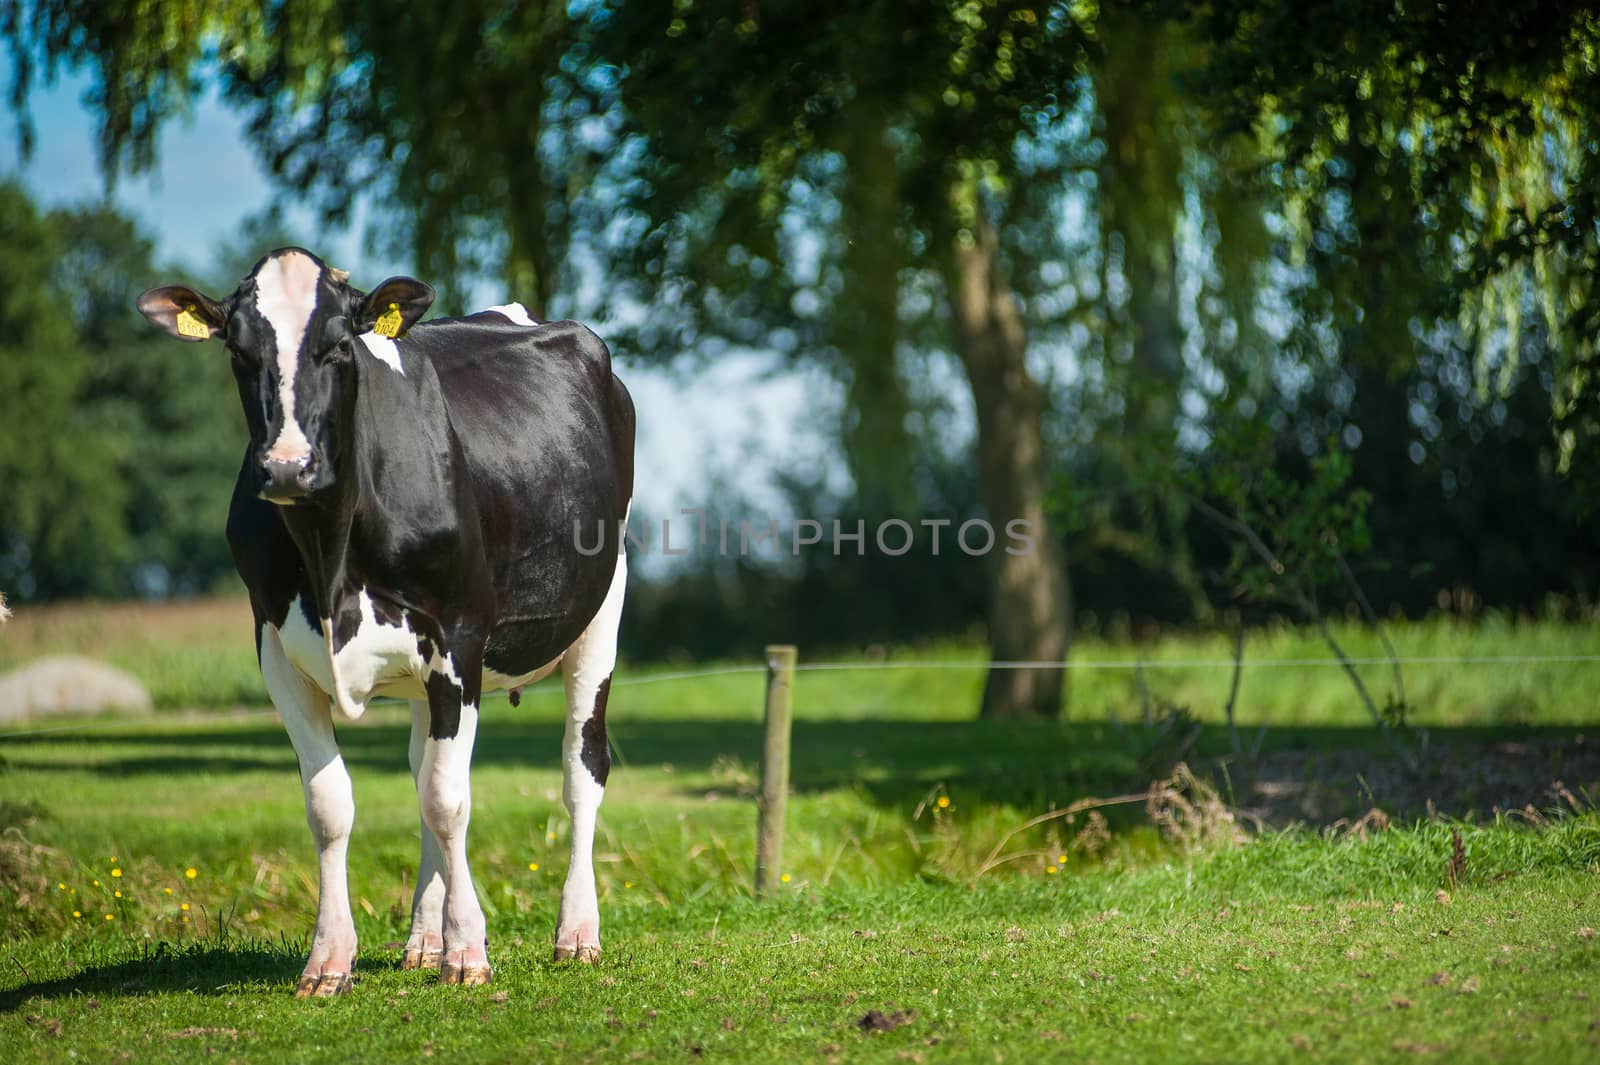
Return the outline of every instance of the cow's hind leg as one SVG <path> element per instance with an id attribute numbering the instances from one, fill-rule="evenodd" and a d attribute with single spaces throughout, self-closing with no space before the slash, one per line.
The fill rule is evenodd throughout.
<path id="1" fill-rule="evenodd" d="M 308 820 L 319 854 L 319 893 L 318 914 L 309 957 L 295 991 L 298 997 L 331 996 L 350 990 L 358 943 L 349 902 L 346 865 L 349 839 L 355 812 L 351 783 L 337 745 L 328 697 L 287 662 L 277 632 L 268 625 L 261 632 L 260 659 L 264 681 L 297 754 Z"/>
<path id="2" fill-rule="evenodd" d="M 423 822 L 437 839 L 445 888 L 443 903 L 441 982 L 455 984 L 488 984 L 493 974 L 487 958 L 486 925 L 468 867 L 466 840 L 471 807 L 470 766 L 478 716 L 476 686 L 465 692 L 451 674 L 457 669 L 470 678 L 481 671 L 481 653 L 469 661 L 457 659 L 453 670 L 431 672 L 427 684 L 430 720 L 417 776 L 419 800 Z"/>
<path id="3" fill-rule="evenodd" d="M 625 560 L 619 556 L 614 578 L 602 608 L 562 660 L 567 709 L 563 748 L 563 798 L 571 818 L 571 852 L 568 872 L 562 894 L 554 951 L 555 960 L 573 959 L 592 963 L 600 958 L 599 917 L 593 859 L 593 844 L 596 822 L 611 764 L 605 720 L 626 576 Z"/>
<path id="4" fill-rule="evenodd" d="M 421 848 L 410 930 L 401 965 L 406 969 L 439 969 L 443 958 L 443 914 L 446 892 L 443 861 L 438 841 L 424 817 L 420 825 Z M 427 700 L 410 700 L 412 720 L 409 750 L 409 763 L 414 780 L 418 782 L 420 803 L 420 775 L 430 719 Z"/>

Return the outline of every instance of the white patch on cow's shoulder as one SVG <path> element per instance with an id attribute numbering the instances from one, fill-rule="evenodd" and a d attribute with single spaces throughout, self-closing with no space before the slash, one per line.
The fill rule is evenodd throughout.
<path id="1" fill-rule="evenodd" d="M 279 435 L 266 455 L 269 460 L 307 464 L 310 458 L 310 445 L 295 417 L 295 383 L 301 347 L 309 320 L 315 309 L 320 268 L 312 258 L 302 252 L 290 251 L 267 261 L 256 274 L 256 308 L 273 329 L 277 343 L 278 387 L 283 422 Z"/>
<path id="2" fill-rule="evenodd" d="M 331 697 L 343 715 L 352 719 L 363 714 L 366 702 L 374 695 L 421 698 L 426 695 L 423 679 L 429 665 L 419 656 L 417 635 L 404 618 L 398 625 L 385 624 L 377 618 L 371 596 L 363 589 L 357 593 L 361 620 L 354 637 L 337 651 L 331 651 L 329 633 L 316 631 L 306 623 L 298 598 L 291 606 L 281 633 L 286 659 Z"/>
<path id="3" fill-rule="evenodd" d="M 359 339 L 373 356 L 404 376 L 404 370 L 397 344 L 394 339 L 379 333 L 369 331 L 360 335 Z"/>
<path id="4" fill-rule="evenodd" d="M 331 667 L 323 634 L 308 624 L 302 609 L 302 600 L 298 597 L 289 606 L 285 620 L 278 632 L 286 660 L 326 693 L 332 691 Z"/>
<path id="5" fill-rule="evenodd" d="M 514 302 L 507 304 L 488 308 L 487 311 L 498 313 L 506 317 L 515 324 L 527 326 L 538 326 L 538 322 L 532 319 L 525 307 L 520 302 Z"/>

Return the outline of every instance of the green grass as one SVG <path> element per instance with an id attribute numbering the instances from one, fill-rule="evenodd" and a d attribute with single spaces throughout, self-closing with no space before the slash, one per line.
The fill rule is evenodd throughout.
<path id="1" fill-rule="evenodd" d="M 783 887 L 765 903 L 749 897 L 762 677 L 743 673 L 674 682 L 621 671 L 609 722 L 618 756 L 596 846 L 606 958 L 597 970 L 547 961 L 568 837 L 559 795 L 560 689 L 541 685 L 515 710 L 500 698 L 486 703 L 475 763 L 472 857 L 498 975 L 489 989 L 444 988 L 397 966 L 416 861 L 417 818 L 400 707 L 381 704 L 339 733 L 358 797 L 350 883 L 363 950 L 357 989 L 341 1002 L 302 1002 L 289 997 L 312 923 L 316 874 L 292 751 L 270 710 L 168 712 L 140 722 L 91 721 L 70 731 L 0 736 L 0 1042 L 8 1060 L 364 1060 L 448 1054 L 473 1060 L 1247 1060 L 1367 1060 L 1432 1053 L 1458 1060 L 1593 1060 L 1600 1024 L 1600 813 L 1420 821 L 1387 829 L 1245 833 L 1205 783 L 1184 784 L 1158 826 L 1136 801 L 1016 830 L 1032 817 L 1082 799 L 1142 791 L 1139 754 L 1105 716 L 1138 717 L 1137 688 L 1127 674 L 1075 674 L 1073 714 L 1063 723 L 974 723 L 978 673 L 950 669 L 800 675 Z M 1440 742 L 1569 737 L 1596 722 L 1594 664 L 1525 668 L 1457 667 L 1410 674 L 1413 702 Z M 1266 733 L 1266 750 L 1380 749 L 1335 672 L 1266 668 L 1246 679 L 1242 715 L 1285 722 Z M 29 647 L 63 647 L 71 631 L 98 633 L 111 657 L 142 646 L 191 672 L 168 691 L 204 690 L 206 648 L 223 639 L 225 614 L 128 624 L 86 614 L 31 631 Z M 1437 621 L 1397 631 L 1403 650 L 1427 654 L 1588 654 L 1595 644 L 1581 626 L 1491 624 L 1474 630 Z M 1226 672 L 1148 670 L 1152 700 L 1185 703 L 1215 723 Z M 1144 649 L 1150 659 L 1226 658 L 1226 641 L 1189 637 Z M 1316 653 L 1299 633 L 1253 634 L 1252 652 L 1282 660 Z M 895 1030 L 866 1034 L 857 1025 L 869 1010 L 913 1015 Z M 1222 729 L 1207 726 L 1193 756 L 1203 762 L 1228 750 Z M 1084 658 L 1126 658 L 1129 647 L 1088 644 Z M 948 661 L 976 652 L 947 646 L 914 652 Z M 1580 796 L 1600 783 L 1566 776 Z M 1352 787 L 1346 814 L 1367 808 Z"/>
<path id="2" fill-rule="evenodd" d="M 631 903 L 611 907 L 609 956 L 597 970 L 545 962 L 544 929 L 536 920 L 499 921 L 496 984 L 482 989 L 445 988 L 399 968 L 395 950 L 368 951 L 357 989 L 346 1000 L 312 1004 L 287 997 L 299 955 L 272 943 L 213 933 L 165 950 L 110 934 L 28 950 L 26 966 L 46 978 L 21 993 L 0 991 L 0 1037 L 17 1057 L 90 1060 L 200 1059 L 215 1051 L 240 1060 L 408 1060 L 435 1053 L 468 1060 L 1070 1060 L 1111 1061 L 1198 1060 L 1375 1060 L 1412 1053 L 1436 1053 L 1449 1060 L 1593 1061 L 1600 953 L 1588 930 L 1600 923 L 1593 873 L 1559 869 L 1472 889 L 1443 906 L 1411 889 L 1338 898 L 1307 883 L 1241 887 L 1237 863 L 1221 860 L 1055 884 L 1016 884 L 976 894 L 949 887 L 907 886 L 883 892 L 803 892 L 765 908 L 743 901 L 703 901 L 670 911 Z M 869 1010 L 912 1013 L 903 1028 L 869 1035 L 858 1026 Z M 1298 840 L 1282 858 L 1325 865 L 1318 844 Z"/>

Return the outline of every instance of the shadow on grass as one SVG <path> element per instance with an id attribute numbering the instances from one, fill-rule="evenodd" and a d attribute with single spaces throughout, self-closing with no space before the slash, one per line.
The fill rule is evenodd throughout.
<path id="1" fill-rule="evenodd" d="M 1122 732 L 1102 722 L 926 722 L 892 720 L 796 721 L 793 732 L 791 782 L 797 796 L 849 790 L 882 807 L 906 811 L 939 786 L 962 806 L 1001 805 L 1036 811 L 1082 799 L 1144 788 L 1164 758 L 1136 728 Z M 5 758 L 13 768 L 46 771 L 88 768 L 112 776 L 224 774 L 252 771 L 296 773 L 293 750 L 276 722 L 220 722 L 120 729 L 72 741 L 53 736 L 14 739 L 6 745 Z M 633 721 L 613 719 L 611 733 L 617 755 L 613 783 L 623 783 L 628 768 L 672 768 L 686 797 L 747 792 L 759 770 L 763 733 L 758 723 L 692 718 Z M 1431 729 L 1434 768 L 1435 792 L 1426 796 L 1441 811 L 1465 817 L 1505 805 L 1499 787 L 1482 787 L 1451 773 L 1485 753 L 1512 745 L 1540 748 L 1518 772 L 1545 778 L 1529 785 L 1534 793 L 1569 770 L 1589 773 L 1596 746 L 1574 738 L 1575 729 L 1494 727 Z M 1273 777 L 1280 792 L 1312 782 L 1321 788 L 1335 769 L 1341 793 L 1329 808 L 1330 816 L 1360 815 L 1382 798 L 1362 793 L 1357 781 L 1391 773 L 1392 762 L 1373 730 L 1353 727 L 1283 727 L 1264 733 L 1259 768 Z M 481 721 L 473 763 L 480 768 L 557 770 L 562 728 L 559 720 L 518 718 L 507 707 Z M 392 718 L 343 727 L 338 736 L 347 765 L 406 775 L 407 724 Z M 1207 726 L 1184 756 L 1194 766 L 1216 766 L 1231 750 L 1225 730 Z M 1217 774 L 1223 796 L 1247 806 L 1260 776 Z M 61 744 L 82 743 L 83 761 L 61 757 Z M 1411 801 L 1388 806 L 1391 813 L 1409 812 Z"/>
<path id="2" fill-rule="evenodd" d="M 147 945 L 140 955 L 111 964 L 87 966 L 68 976 L 25 983 L 0 993 L 0 1013 L 13 1012 L 30 1000 L 85 995 L 134 995 L 146 993 L 181 992 L 208 995 L 232 994 L 246 989 L 267 990 L 282 988 L 286 996 L 304 965 L 304 956 L 289 946 L 247 941 L 219 944 L 215 941 L 178 946 L 162 943 Z"/>

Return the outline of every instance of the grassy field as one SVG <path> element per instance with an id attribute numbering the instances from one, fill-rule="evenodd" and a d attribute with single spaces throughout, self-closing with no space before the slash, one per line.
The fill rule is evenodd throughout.
<path id="1" fill-rule="evenodd" d="M 972 723 L 977 671 L 804 672 L 797 682 L 793 785 L 782 888 L 771 901 L 750 898 L 761 679 L 757 672 L 670 681 L 661 670 L 619 674 L 610 719 L 617 756 L 597 850 L 606 958 L 598 968 L 557 967 L 547 960 L 567 842 L 556 759 L 561 726 L 554 688 L 486 704 L 474 775 L 473 862 L 498 974 L 488 989 L 444 988 L 397 966 L 416 861 L 416 819 L 401 708 L 381 705 L 340 733 L 359 803 L 350 881 L 363 948 L 358 986 L 345 1000 L 306 1003 L 289 997 L 312 921 L 316 874 L 292 752 L 275 719 L 253 696 L 247 632 L 226 604 L 124 618 L 84 610 L 22 615 L 0 640 L 0 666 L 43 650 L 94 650 L 137 671 L 171 708 L 151 718 L 0 738 L 0 1040 L 9 1060 L 347 1060 L 451 1054 L 476 1060 L 803 1059 L 945 1061 L 1352 1060 L 1435 1055 L 1453 1060 L 1593 1060 L 1600 1050 L 1600 821 L 1589 803 L 1600 782 L 1578 733 L 1597 722 L 1595 663 L 1415 667 L 1407 695 L 1440 750 L 1490 742 L 1536 750 L 1568 790 L 1532 811 L 1363 819 L 1373 795 L 1351 780 L 1332 828 L 1257 829 L 1227 800 L 1234 777 L 1175 774 L 1145 802 L 1151 764 L 1135 678 L 1112 670 L 1075 674 L 1073 711 L 1063 723 Z M 1346 685 L 1332 670 L 1267 666 L 1246 676 L 1240 716 L 1268 722 L 1263 758 L 1355 749 L 1373 780 L 1386 763 Z M 1397 630 L 1402 653 L 1427 655 L 1594 654 L 1588 626 L 1433 623 Z M 1211 766 L 1230 749 L 1217 721 L 1227 670 L 1146 670 L 1150 703 L 1186 705 L 1208 724 L 1187 759 Z M 1140 649 L 1102 644 L 1079 648 L 1087 661 L 1226 659 L 1225 641 L 1187 637 Z M 1318 653 L 1300 634 L 1252 634 L 1250 654 L 1281 661 Z M 952 661 L 977 655 L 951 646 L 892 654 Z M 1077 804 L 1078 811 L 1025 827 L 1032 818 Z M 1090 809 L 1086 798 L 1131 800 Z"/>

